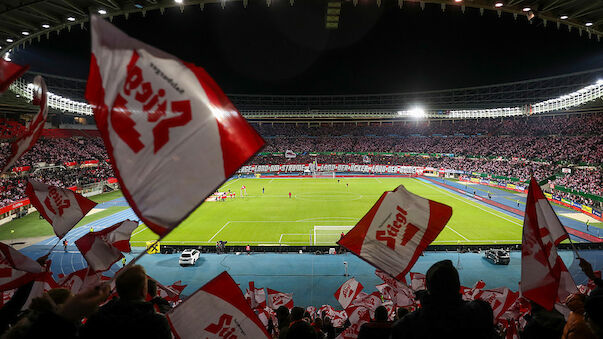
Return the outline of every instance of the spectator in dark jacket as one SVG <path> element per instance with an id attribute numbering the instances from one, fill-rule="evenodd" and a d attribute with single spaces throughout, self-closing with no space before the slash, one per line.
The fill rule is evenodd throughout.
<path id="1" fill-rule="evenodd" d="M 359 332 L 358 339 L 382 338 L 386 339 L 390 337 L 392 323 L 388 321 L 388 314 L 387 310 L 384 306 L 380 306 L 376 308 L 374 315 L 374 320 L 368 323 L 363 324 L 360 328 Z"/>
<path id="2" fill-rule="evenodd" d="M 531 302 L 531 310 L 530 315 L 526 317 L 527 321 L 526 325 L 520 334 L 520 338 L 525 339 L 531 339 L 548 338 L 553 339 L 562 337 L 564 327 L 566 322 L 562 314 L 554 309 L 550 311 L 537 304 L 538 303 Z"/>
<path id="3" fill-rule="evenodd" d="M 304 314 L 305 310 L 300 307 L 294 307 L 291 312 L 291 321 L 287 335 L 286 339 L 313 339 L 317 338 L 316 331 L 308 322 L 304 320 Z"/>
<path id="4" fill-rule="evenodd" d="M 425 338 L 476 338 L 475 325 L 476 320 L 471 315 L 470 307 L 462 299 L 459 293 L 460 287 L 460 282 L 458 273 L 450 260 L 445 260 L 436 263 L 430 267 L 426 275 L 426 282 L 427 292 L 421 299 L 422 307 L 395 322 L 392 328 L 392 338 L 402 338 L 406 339 Z"/>
<path id="5" fill-rule="evenodd" d="M 147 278 L 144 268 L 139 265 L 134 265 L 119 275 L 116 280 L 116 289 L 119 296 L 100 308 L 97 312 L 90 317 L 79 333 L 82 338 L 114 339 L 121 338 L 137 338 L 154 339 L 173 338 L 166 317 L 154 311 L 153 304 L 144 301 L 147 294 Z"/>

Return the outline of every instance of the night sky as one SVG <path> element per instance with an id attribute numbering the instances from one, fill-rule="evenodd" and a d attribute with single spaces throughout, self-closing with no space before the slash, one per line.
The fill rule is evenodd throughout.
<path id="1" fill-rule="evenodd" d="M 417 3 L 406 3 L 401 11 L 395 1 L 384 1 L 380 9 L 372 2 L 355 7 L 350 3 L 343 3 L 339 30 L 324 29 L 326 1 L 297 1 L 292 8 L 285 0 L 273 0 L 271 8 L 267 8 L 264 1 L 251 1 L 246 9 L 240 2 L 228 3 L 223 11 L 219 5 L 206 5 L 203 12 L 198 6 L 187 6 L 182 14 L 178 8 L 167 9 L 163 16 L 157 11 L 147 12 L 146 19 L 140 14 L 131 14 L 128 20 L 123 17 L 114 18 L 112 22 L 132 36 L 205 68 L 227 93 L 270 94 L 348 94 L 397 92 L 455 88 L 529 79 L 603 67 L 603 44 L 562 26 L 559 31 L 554 23 L 544 28 L 540 20 L 530 25 L 522 15 L 515 20 L 511 14 L 504 14 L 500 19 L 494 11 L 487 11 L 481 17 L 478 10 L 467 8 L 464 15 L 458 6 L 448 6 L 444 13 L 438 5 L 427 5 L 422 11 Z M 87 78 L 90 44 L 88 25 L 82 30 L 75 25 L 69 33 L 65 30 L 40 43 L 36 42 L 12 56 L 17 63 L 29 63 L 34 71 L 80 78 Z"/>

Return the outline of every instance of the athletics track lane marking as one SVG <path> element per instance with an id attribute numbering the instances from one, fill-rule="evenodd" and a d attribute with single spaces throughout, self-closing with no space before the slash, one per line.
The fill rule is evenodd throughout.
<path id="1" fill-rule="evenodd" d="M 496 214 L 493 212 L 483 208 L 482 207 L 464 199 L 462 199 L 447 191 L 439 187 L 430 185 L 420 180 L 416 179 L 415 180 L 426 186 L 437 189 L 438 190 L 453 198 L 463 202 L 479 209 L 491 214 L 500 218 L 508 221 L 519 226 L 519 227 L 523 227 L 522 224 L 510 219 L 508 219 L 500 215 Z"/>

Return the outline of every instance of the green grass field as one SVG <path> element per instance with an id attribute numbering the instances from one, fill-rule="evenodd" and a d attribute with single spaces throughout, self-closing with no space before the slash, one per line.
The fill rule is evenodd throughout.
<path id="1" fill-rule="evenodd" d="M 392 190 L 402 183 L 408 190 L 424 197 L 448 204 L 453 207 L 453 215 L 448 225 L 433 244 L 521 243 L 522 220 L 468 200 L 460 196 L 411 178 L 341 178 L 339 184 L 337 179 L 293 179 L 234 179 L 225 184 L 219 191 L 231 190 L 237 194 L 237 198 L 221 202 L 206 202 L 161 242 L 175 244 L 214 244 L 219 240 L 227 240 L 229 245 L 241 244 L 262 245 L 333 245 L 339 238 L 339 233 L 348 231 L 366 213 L 384 191 Z M 142 224 L 134 233 L 132 240 L 135 246 L 158 238 Z M 243 184 L 247 187 L 247 197 L 240 197 L 240 189 Z M 293 198 L 287 197 L 290 191 Z"/>

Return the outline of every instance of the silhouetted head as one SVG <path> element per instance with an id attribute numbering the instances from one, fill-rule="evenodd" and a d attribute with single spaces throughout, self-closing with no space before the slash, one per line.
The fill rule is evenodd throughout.
<path id="1" fill-rule="evenodd" d="M 303 318 L 305 311 L 303 308 L 299 307 L 294 307 L 291 312 L 291 320 L 294 321 L 303 319 Z"/>
<path id="2" fill-rule="evenodd" d="M 374 317 L 375 321 L 387 321 L 388 317 L 388 312 L 385 306 L 380 306 L 375 309 Z"/>
<path id="3" fill-rule="evenodd" d="M 432 265 L 427 272 L 426 277 L 426 286 L 429 294 L 435 298 L 451 298 L 459 295 L 460 285 L 458 272 L 450 260 L 443 260 Z"/>

